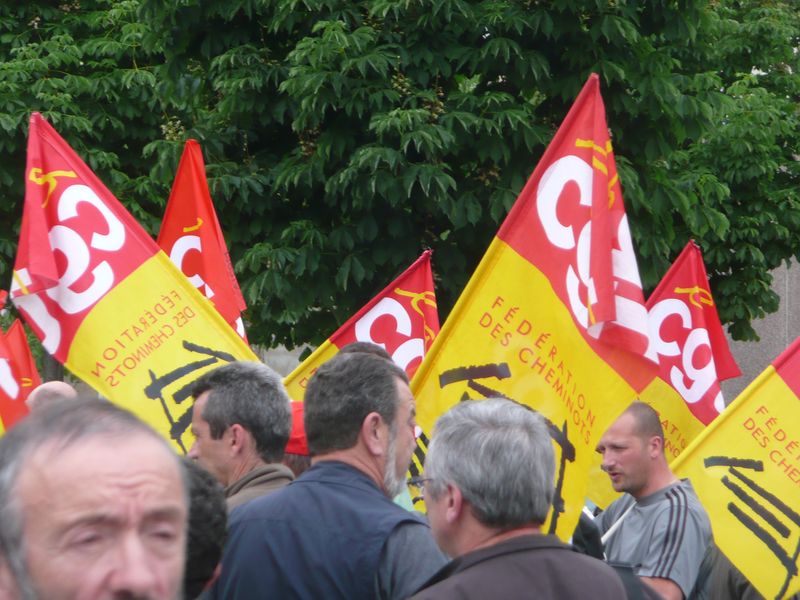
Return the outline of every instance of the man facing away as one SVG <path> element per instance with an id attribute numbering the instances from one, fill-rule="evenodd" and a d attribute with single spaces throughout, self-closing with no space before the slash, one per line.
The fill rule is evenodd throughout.
<path id="1" fill-rule="evenodd" d="M 664 453 L 664 436 L 658 413 L 648 405 L 638 401 L 631 404 L 603 435 L 596 450 L 602 455 L 602 469 L 609 475 L 614 490 L 626 493 L 595 519 L 604 537 L 606 557 L 609 563 L 629 565 L 642 581 L 668 600 L 705 598 L 705 579 L 708 575 L 714 545 L 708 517 L 688 480 L 679 480 L 669 468 Z"/>
<path id="2" fill-rule="evenodd" d="M 0 439 L 0 598 L 7 600 L 180 600 L 186 541 L 187 493 L 179 460 L 166 441 L 133 415 L 103 400 L 79 398 L 66 403 L 53 403 L 27 416 Z"/>
<path id="3" fill-rule="evenodd" d="M 265 365 L 257 362 L 232 362 L 206 373 L 195 381 L 191 394 L 195 398 L 191 429 L 196 439 L 188 455 L 208 471 L 224 486 L 228 510 L 285 486 L 293 479 L 293 472 L 281 463 L 291 428 L 291 415 L 288 395 L 279 375 Z"/>
<path id="4" fill-rule="evenodd" d="M 222 574 L 214 588 L 216 599 L 243 600 L 261 597 L 316 600 L 405 599 L 445 562 L 424 520 L 394 504 L 391 499 L 401 490 L 415 444 L 415 406 L 405 373 L 396 364 L 369 353 L 341 353 L 320 367 L 310 381 L 305 396 L 305 428 L 313 466 L 280 492 L 251 502 L 232 513 L 228 543 L 223 559 Z"/>
<path id="5" fill-rule="evenodd" d="M 414 596 L 413 600 L 512 598 L 618 600 L 625 598 L 625 591 L 619 578 L 610 567 L 599 560 L 577 552 L 557 539 L 540 531 L 550 509 L 554 491 L 554 453 L 550 436 L 541 415 L 515 402 L 504 399 L 489 399 L 482 401 L 464 401 L 437 419 L 425 461 L 423 488 L 429 520 L 438 545 L 455 559 L 440 571 Z"/>

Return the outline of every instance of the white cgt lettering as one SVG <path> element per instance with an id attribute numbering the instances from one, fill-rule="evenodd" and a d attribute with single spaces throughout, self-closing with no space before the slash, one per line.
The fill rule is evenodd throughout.
<path id="1" fill-rule="evenodd" d="M 188 278 L 192 285 L 203 293 L 206 297 L 210 299 L 214 296 L 214 292 L 202 278 L 198 273 L 190 276 L 185 272 L 183 265 L 184 259 L 188 252 L 193 251 L 202 252 L 202 244 L 199 236 L 187 235 L 176 240 L 170 252 L 169 256 L 171 260 Z"/>
<path id="2" fill-rule="evenodd" d="M 568 251 L 573 251 L 573 259 L 565 272 L 565 282 L 570 308 L 577 322 L 585 328 L 590 336 L 599 337 L 603 327 L 602 323 L 591 325 L 588 307 L 598 301 L 595 284 L 590 272 L 592 231 L 590 220 L 584 224 L 576 240 L 573 226 L 560 221 L 558 217 L 558 203 L 564 188 L 570 181 L 578 187 L 580 206 L 591 207 L 593 200 L 592 186 L 594 174 L 592 166 L 577 156 L 569 155 L 555 161 L 544 173 L 537 189 L 537 213 L 548 239 L 555 247 Z M 620 249 L 612 249 L 612 271 L 615 291 L 621 281 L 630 283 L 641 289 L 627 217 L 623 216 L 617 226 L 617 237 Z M 616 294 L 614 299 L 616 311 L 616 324 L 647 337 L 647 321 L 645 308 L 639 303 L 625 296 Z"/>
<path id="3" fill-rule="evenodd" d="M 85 290 L 78 292 L 70 287 L 84 275 L 91 263 L 91 253 L 83 238 L 72 229 L 65 225 L 56 225 L 48 232 L 51 247 L 62 252 L 68 262 L 65 271 L 56 287 L 45 292 L 68 314 L 75 314 L 81 312 L 96 303 L 114 285 L 114 273 L 109 263 L 104 260 L 100 262 L 91 270 L 93 281 Z M 73 185 L 68 187 L 59 199 L 57 214 L 61 222 L 78 216 L 78 205 L 85 203 L 94 207 L 102 216 L 108 231 L 107 233 L 94 232 L 90 242 L 92 248 L 112 252 L 121 249 L 125 240 L 125 230 L 123 225 L 90 187 L 83 185 Z"/>
<path id="4" fill-rule="evenodd" d="M 8 359 L 0 359 L 0 389 L 7 396 L 13 400 L 17 398 L 20 389 L 19 385 L 13 376 Z"/>
<path id="5" fill-rule="evenodd" d="M 699 403 L 717 379 L 716 371 L 711 352 L 710 340 L 707 330 L 703 328 L 694 328 L 690 309 L 680 299 L 664 299 L 652 307 L 649 313 L 651 335 L 647 356 L 655 361 L 658 355 L 669 357 L 681 356 L 681 368 L 674 364 L 670 370 L 670 382 L 688 404 Z M 672 315 L 680 318 L 681 328 L 690 331 L 682 347 L 674 340 L 665 340 L 662 334 L 663 323 Z M 700 368 L 695 366 L 695 354 L 704 347 L 708 349 L 709 361 Z M 721 391 L 714 400 L 714 405 L 719 413 L 724 407 Z"/>
<path id="6" fill-rule="evenodd" d="M 402 304 L 392 298 L 383 298 L 355 324 L 356 340 L 373 343 L 385 349 L 387 345 L 372 338 L 372 327 L 376 320 L 383 316 L 391 316 L 396 323 L 395 332 L 408 337 L 412 332 L 412 325 L 411 320 Z M 405 370 L 413 360 L 424 356 L 424 343 L 422 339 L 412 338 L 402 343 L 392 354 L 393 361 Z"/>

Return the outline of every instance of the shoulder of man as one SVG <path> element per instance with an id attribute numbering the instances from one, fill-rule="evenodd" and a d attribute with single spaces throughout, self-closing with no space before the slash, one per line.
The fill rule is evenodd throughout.
<path id="1" fill-rule="evenodd" d="M 375 581 L 376 597 L 382 599 L 405 599 L 421 587 L 449 561 L 437 546 L 427 523 L 415 513 L 409 513 L 410 518 L 402 521 L 396 525 L 388 537 L 382 549 Z"/>

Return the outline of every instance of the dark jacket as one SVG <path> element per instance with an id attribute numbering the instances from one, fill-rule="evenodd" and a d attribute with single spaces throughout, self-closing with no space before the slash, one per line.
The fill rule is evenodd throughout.
<path id="1" fill-rule="evenodd" d="M 539 535 L 525 535 L 473 551 L 453 560 L 428 581 L 411 600 L 490 600 L 510 598 L 534 598 L 538 600 L 562 600 L 591 598 L 595 600 L 619 600 L 625 598 L 625 590 L 619 578 L 610 567 L 601 561 L 577 552 L 553 536 Z"/>
<path id="2" fill-rule="evenodd" d="M 232 511 L 229 538 L 223 558 L 221 575 L 214 588 L 214 598 L 229 600 L 252 600 L 262 598 L 316 600 L 374 600 L 375 580 L 382 549 L 390 533 L 403 522 L 420 523 L 416 516 L 392 503 L 368 476 L 341 462 L 329 461 L 318 463 L 280 491 L 247 503 Z"/>

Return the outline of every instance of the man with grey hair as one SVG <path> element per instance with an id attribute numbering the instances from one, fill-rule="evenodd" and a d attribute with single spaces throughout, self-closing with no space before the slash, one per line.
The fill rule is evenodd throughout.
<path id="1" fill-rule="evenodd" d="M 498 398 L 460 403 L 437 420 L 425 460 L 423 487 L 428 516 L 436 540 L 445 552 L 456 558 L 431 578 L 412 599 L 417 600 L 456 598 L 463 600 L 494 598 L 530 598 L 559 600 L 590 597 L 596 600 L 618 600 L 626 597 L 622 582 L 610 567 L 601 561 L 576 552 L 553 536 L 542 534 L 540 530 L 550 509 L 554 491 L 554 453 L 549 433 L 541 415 L 515 402 Z"/>
<path id="2" fill-rule="evenodd" d="M 446 561 L 436 546 L 426 523 L 416 515 L 394 504 L 391 499 L 401 490 L 415 444 L 415 404 L 404 371 L 390 361 L 370 353 L 340 353 L 319 368 L 310 381 L 305 396 L 305 428 L 313 466 L 280 492 L 251 502 L 232 514 L 228 546 L 223 557 L 222 574 L 215 587 L 215 598 L 231 600 L 259 598 L 347 600 L 405 599 Z"/>
<path id="3" fill-rule="evenodd" d="M 294 478 L 292 471 L 281 463 L 291 428 L 290 401 L 280 376 L 262 363 L 236 361 L 214 369 L 197 379 L 191 389 L 194 400 L 191 430 L 196 439 L 188 454 L 215 477 L 225 488 L 226 501 L 229 511 L 249 501 L 282 488 Z"/>
<path id="4" fill-rule="evenodd" d="M 0 439 L 0 598 L 15 600 L 72 600 L 97 599 L 180 600 L 185 553 L 188 503 L 183 470 L 176 454 L 165 440 L 131 414 L 110 403 L 96 399 L 79 398 L 66 403 L 54 403 L 26 417 Z"/>

